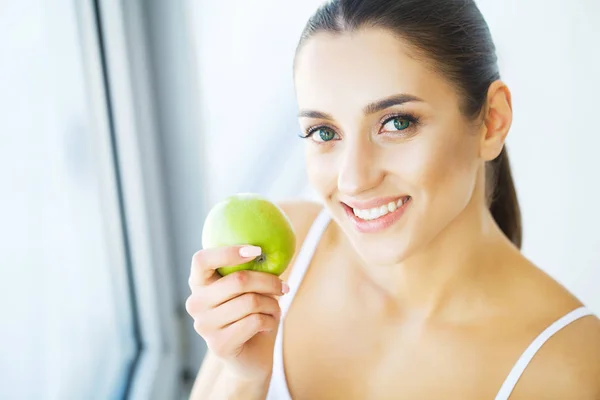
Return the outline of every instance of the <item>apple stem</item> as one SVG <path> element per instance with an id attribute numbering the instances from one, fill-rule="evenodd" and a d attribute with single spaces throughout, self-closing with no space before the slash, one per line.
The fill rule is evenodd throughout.
<path id="1" fill-rule="evenodd" d="M 260 263 L 264 262 L 266 257 L 265 256 L 265 255 L 261 253 L 260 255 L 255 258 L 255 261 L 259 263 Z"/>

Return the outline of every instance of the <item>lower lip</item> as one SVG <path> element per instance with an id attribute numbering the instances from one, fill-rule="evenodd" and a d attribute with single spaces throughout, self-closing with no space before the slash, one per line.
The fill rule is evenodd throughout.
<path id="1" fill-rule="evenodd" d="M 342 203 L 346 213 L 359 232 L 364 233 L 376 233 L 385 230 L 396 222 L 402 217 L 413 198 L 409 198 L 402 206 L 396 209 L 396 210 L 374 220 L 364 220 L 357 217 L 354 213 L 352 208 Z"/>

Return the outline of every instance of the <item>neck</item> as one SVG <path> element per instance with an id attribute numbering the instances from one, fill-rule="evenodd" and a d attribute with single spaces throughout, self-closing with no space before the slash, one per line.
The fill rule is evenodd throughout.
<path id="1" fill-rule="evenodd" d="M 515 249 L 497 226 L 490 213 L 480 205 L 470 203 L 461 214 L 442 232 L 432 241 L 399 264 L 386 267 L 362 265 L 363 270 L 375 289 L 376 295 L 381 296 L 394 303 L 396 309 L 417 315 L 421 318 L 427 319 L 443 315 L 453 318 L 468 318 L 468 310 L 475 312 L 485 304 L 484 298 L 490 295 L 499 284 L 503 266 L 509 265 L 507 258 L 515 254 Z"/>

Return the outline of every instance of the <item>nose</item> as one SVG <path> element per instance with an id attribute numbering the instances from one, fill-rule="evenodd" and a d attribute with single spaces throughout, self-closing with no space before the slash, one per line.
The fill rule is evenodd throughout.
<path id="1" fill-rule="evenodd" d="M 378 164 L 376 150 L 373 145 L 367 140 L 363 141 L 355 140 L 351 141 L 347 140 L 341 155 L 341 160 L 338 173 L 338 190 L 342 193 L 349 196 L 356 196 L 377 187 L 382 180 L 384 174 Z"/>

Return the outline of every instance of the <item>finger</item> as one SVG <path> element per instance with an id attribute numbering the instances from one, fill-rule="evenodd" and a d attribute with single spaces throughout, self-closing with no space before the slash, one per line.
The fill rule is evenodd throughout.
<path id="1" fill-rule="evenodd" d="M 185 305 L 186 312 L 195 320 L 202 320 L 202 325 L 212 328 L 221 328 L 226 325 L 234 322 L 252 313 L 262 313 L 272 315 L 276 318 L 280 312 L 280 308 L 278 300 L 280 296 L 254 293 L 246 293 L 225 302 L 219 302 L 220 306 L 214 305 L 217 303 L 208 304 L 204 291 L 191 294 L 186 300 Z"/>
<path id="2" fill-rule="evenodd" d="M 246 270 L 244 271 L 238 271 L 221 278 L 212 284 L 203 289 L 199 296 L 202 296 L 203 301 L 207 307 L 212 308 L 216 307 L 241 295 L 247 293 L 255 293 L 267 295 L 281 296 L 289 291 L 289 287 L 277 276 L 268 273 L 255 271 Z"/>
<path id="3" fill-rule="evenodd" d="M 262 314 L 252 314 L 226 327 L 222 330 L 218 340 L 213 344 L 214 348 L 213 351 L 222 356 L 228 356 L 237 353 L 242 346 L 259 332 L 271 332 L 277 330 L 278 321 L 270 315 Z"/>
<path id="4" fill-rule="evenodd" d="M 231 300 L 214 309 L 209 310 L 204 316 L 204 323 L 208 326 L 214 329 L 221 329 L 238 321 L 252 314 L 262 314 L 269 315 L 278 320 L 280 316 L 280 307 L 278 301 L 269 296 L 252 293 L 246 293 Z"/>
<path id="5" fill-rule="evenodd" d="M 216 271 L 218 268 L 242 264 L 250 261 L 260 255 L 262 251 L 260 247 L 239 245 L 240 246 L 226 246 L 201 250 L 195 253 L 192 260 L 189 282 L 190 290 L 194 287 L 207 285 L 219 279 L 220 275 Z"/>
<path id="6" fill-rule="evenodd" d="M 278 304 L 279 297 L 288 292 L 289 288 L 287 284 L 283 282 L 277 277 L 273 275 L 254 271 L 238 271 L 220 279 L 213 284 L 194 291 L 187 299 L 185 303 L 185 307 L 188 314 L 194 318 L 198 318 L 199 315 L 223 305 L 236 298 L 245 294 L 255 294 L 268 297 Z"/>

